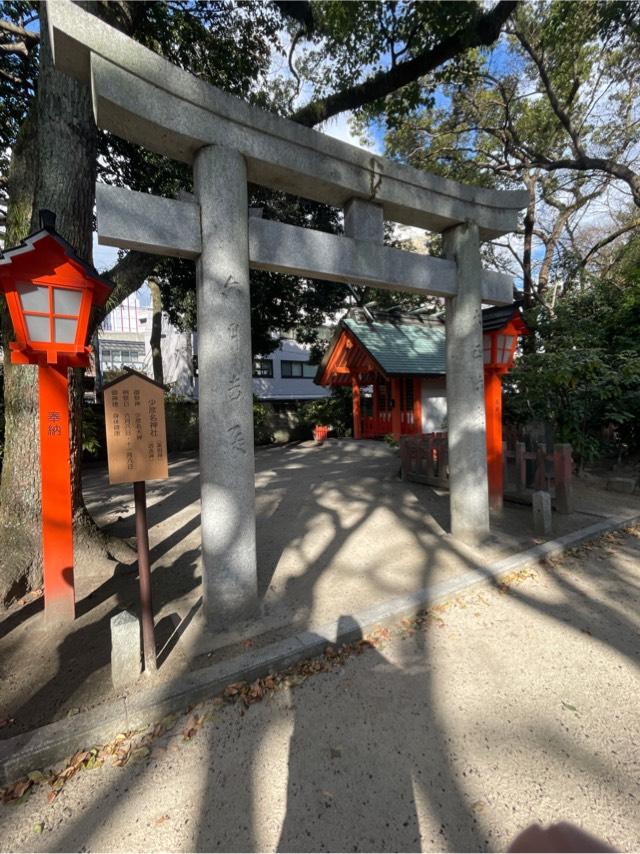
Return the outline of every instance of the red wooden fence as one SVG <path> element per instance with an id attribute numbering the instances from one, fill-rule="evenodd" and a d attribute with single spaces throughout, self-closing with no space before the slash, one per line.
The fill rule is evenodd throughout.
<path id="1" fill-rule="evenodd" d="M 400 440 L 400 451 L 402 475 L 404 479 L 427 484 L 448 486 L 449 473 L 448 468 L 448 448 L 446 431 L 437 433 L 402 436 Z"/>
<path id="2" fill-rule="evenodd" d="M 573 469 L 571 444 L 556 444 L 550 453 L 544 444 L 539 443 L 534 451 L 527 451 L 524 442 L 515 442 L 515 450 L 509 450 L 505 443 L 503 447 L 503 455 L 505 494 L 517 500 L 530 500 L 533 491 L 542 490 L 551 492 L 556 511 L 567 515 L 573 511 L 572 473 Z M 448 462 L 447 432 L 402 436 L 400 442 L 401 471 L 404 479 L 432 485 L 448 486 L 449 475 Z M 533 467 L 527 465 L 527 461 L 534 461 Z"/>

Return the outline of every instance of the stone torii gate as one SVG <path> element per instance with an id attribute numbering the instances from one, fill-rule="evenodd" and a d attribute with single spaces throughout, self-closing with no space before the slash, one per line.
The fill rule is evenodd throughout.
<path id="1" fill-rule="evenodd" d="M 190 75 L 66 0 L 48 3 L 48 23 L 56 67 L 91 86 L 96 124 L 130 141 L 193 166 L 195 197 L 175 200 L 97 185 L 98 238 L 102 244 L 194 259 L 197 280 L 201 502 L 204 610 L 210 627 L 226 627 L 257 612 L 257 599 L 249 268 L 256 268 L 327 280 L 349 282 L 446 298 L 447 380 L 451 526 L 453 535 L 468 542 L 478 541 L 489 533 L 489 517 L 483 389 L 481 303 L 504 304 L 512 302 L 512 279 L 481 267 L 480 242 L 516 229 L 518 211 L 527 205 L 527 191 L 498 191 L 468 186 L 397 164 L 250 105 Z M 345 209 L 345 236 L 336 236 L 248 216 L 247 181 Z M 445 259 L 434 258 L 383 246 L 384 219 L 444 233 Z"/>

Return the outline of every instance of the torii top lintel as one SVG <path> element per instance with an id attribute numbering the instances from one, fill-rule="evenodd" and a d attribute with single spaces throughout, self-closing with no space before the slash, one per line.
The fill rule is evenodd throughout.
<path id="1" fill-rule="evenodd" d="M 516 229 L 518 212 L 528 204 L 527 190 L 500 191 L 466 185 L 393 162 L 253 106 L 194 77 L 67 0 L 48 3 L 48 25 L 56 67 L 91 86 L 97 124 L 122 137 L 177 160 L 191 162 L 200 147 L 217 144 L 239 150 L 246 159 L 248 179 L 254 183 L 340 207 L 355 197 L 382 204 L 386 219 L 439 232 L 467 220 L 478 224 L 481 239 L 491 239 Z"/>

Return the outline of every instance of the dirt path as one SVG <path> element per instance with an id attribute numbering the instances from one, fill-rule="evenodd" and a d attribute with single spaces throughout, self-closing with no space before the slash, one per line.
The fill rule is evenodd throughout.
<path id="1" fill-rule="evenodd" d="M 334 667 L 309 677 L 310 668 L 289 678 L 250 707 L 209 702 L 174 723 L 172 729 L 129 753 L 125 766 L 114 767 L 109 757 L 100 769 L 77 772 L 48 804 L 49 783 L 33 786 L 22 803 L 0 806 L 0 841 L 4 850 L 245 850 L 397 850 L 504 850 L 515 833 L 531 821 L 550 822 L 563 818 L 580 824 L 619 850 L 640 849 L 640 738 L 637 702 L 640 685 L 640 527 L 632 532 L 607 536 L 556 563 L 520 577 L 507 589 L 493 588 L 434 610 L 419 626 L 407 624 L 377 637 L 374 646 Z"/>

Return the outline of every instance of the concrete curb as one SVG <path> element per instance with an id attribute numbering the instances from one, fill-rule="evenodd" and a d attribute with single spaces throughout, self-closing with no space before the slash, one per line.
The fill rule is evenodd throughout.
<path id="1" fill-rule="evenodd" d="M 189 706 L 221 693 L 227 685 L 240 681 L 251 681 L 323 652 L 327 644 L 348 643 L 381 624 L 395 620 L 477 587 L 490 584 L 506 574 L 565 552 L 569 549 L 607 533 L 640 522 L 640 513 L 629 516 L 610 518 L 486 566 L 479 566 L 448 581 L 432 585 L 409 595 L 395 598 L 352 615 L 346 620 L 332 622 L 314 631 L 306 631 L 265 647 L 190 673 L 168 684 L 137 690 L 133 696 L 116 700 L 105 706 L 47 725 L 0 742 L 0 785 L 4 786 L 36 769 L 50 767 L 77 751 L 106 743 L 118 733 L 140 729 L 160 720 L 166 715 L 183 711 Z"/>

